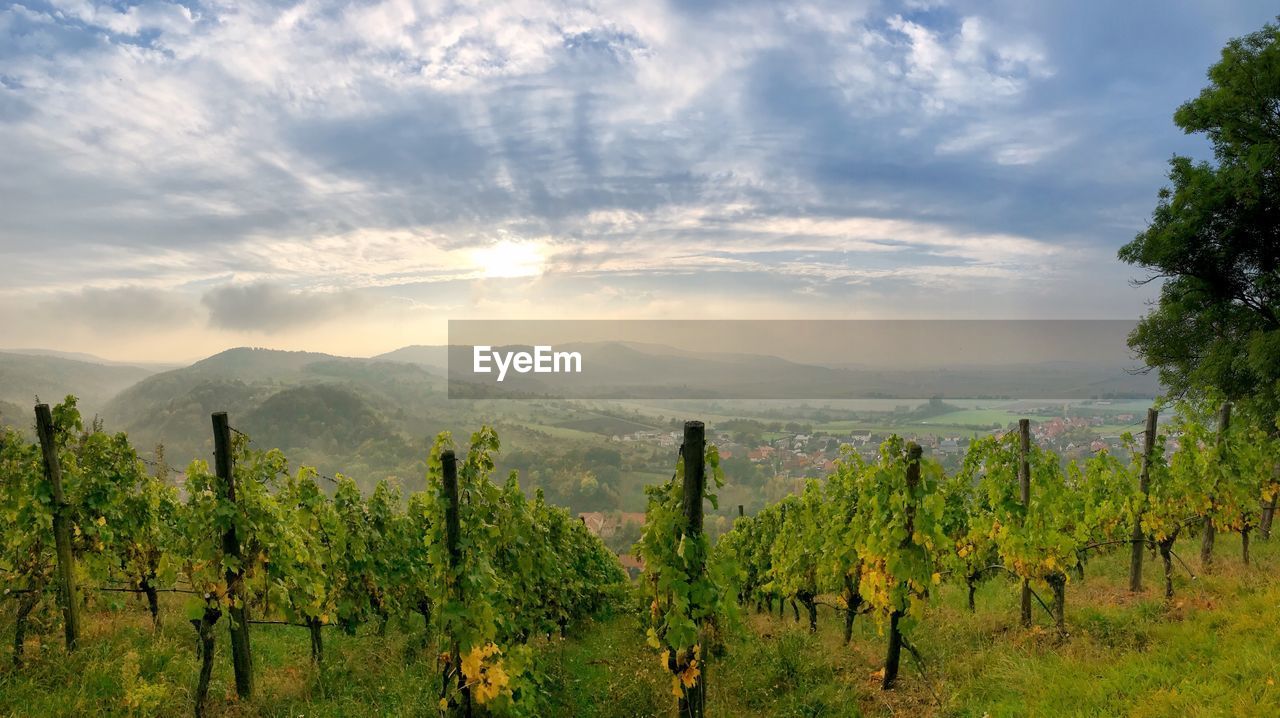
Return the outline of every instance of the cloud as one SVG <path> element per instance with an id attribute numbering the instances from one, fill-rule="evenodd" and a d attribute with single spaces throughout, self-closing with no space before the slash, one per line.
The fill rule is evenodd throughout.
<path id="1" fill-rule="evenodd" d="M 102 333 L 135 332 L 146 330 L 168 329 L 174 325 L 190 322 L 196 315 L 195 309 L 186 298 L 173 292 L 136 286 L 124 286 L 110 289 L 88 288 L 78 291 L 58 293 L 39 302 L 37 311 L 55 323 L 79 325 Z"/>
<path id="2" fill-rule="evenodd" d="M 1266 3 L 1168 8 L 1156 17 L 1143 8 L 996 2 L 622 2 L 435 3 L 415 0 L 202 2 L 54 0 L 0 6 L 0 305 L 2 311 L 89 289 L 168 292 L 208 311 L 214 329 L 262 333 L 319 324 L 322 312 L 349 318 L 383 311 L 369 296 L 391 294 L 440 307 L 439 288 L 450 287 L 449 310 L 530 306 L 546 311 L 577 311 L 583 305 L 562 288 L 640 305 L 663 294 L 673 277 L 700 276 L 722 296 L 704 306 L 729 307 L 763 276 L 785 287 L 769 306 L 811 308 L 807 301 L 889 307 L 887 296 L 931 287 L 939 311 L 959 311 L 981 292 L 1060 293 L 1055 308 L 1083 301 L 1070 283 L 1091 283 L 1148 216 L 1170 152 L 1199 148 L 1168 122 L 1173 106 L 1196 93 L 1226 37 L 1254 30 L 1275 13 Z M 1091 284 L 1090 304 L 1136 314 L 1142 301 L 1120 280 L 1112 289 Z M 1121 32 L 1140 20 L 1155 28 L 1148 38 Z"/>
<path id="3" fill-rule="evenodd" d="M 1037 164 L 1053 154 L 1073 144 L 1077 138 L 1070 128 L 1071 124 L 1062 116 L 1033 116 L 973 122 L 960 128 L 956 133 L 942 139 L 935 148 L 939 155 L 977 155 L 1001 165 L 1013 166 Z"/>
<path id="4" fill-rule="evenodd" d="M 941 112 L 958 106 L 1005 101 L 1022 93 L 1031 81 L 1051 77 L 1053 71 L 1043 54 L 1032 41 L 1023 39 L 1001 42 L 992 37 L 985 22 L 977 16 L 965 17 L 950 37 L 895 14 L 887 20 L 888 28 L 906 38 L 909 49 L 901 63 L 904 80 L 921 94 L 923 108 L 932 112 Z"/>
<path id="5" fill-rule="evenodd" d="M 143 2 L 123 8 L 81 0 L 50 0 L 50 4 L 63 17 L 77 20 L 88 26 L 99 27 L 121 36 L 137 36 L 149 30 L 171 37 L 184 35 L 190 31 L 196 19 L 189 7 L 174 3 L 157 1 Z"/>
<path id="6" fill-rule="evenodd" d="M 345 316 L 362 311 L 371 305 L 368 300 L 353 292 L 332 292 L 292 291 L 270 283 L 260 283 L 221 286 L 210 290 L 203 295 L 201 301 L 208 310 L 210 326 L 219 329 L 259 332 L 272 332 L 341 319 Z"/>

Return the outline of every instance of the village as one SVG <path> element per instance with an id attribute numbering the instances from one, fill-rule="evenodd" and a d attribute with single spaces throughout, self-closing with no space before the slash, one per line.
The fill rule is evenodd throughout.
<path id="1" fill-rule="evenodd" d="M 717 431 L 707 437 L 714 442 L 730 485 L 726 490 L 729 499 L 715 516 L 709 516 L 707 530 L 714 535 L 730 528 L 740 504 L 749 515 L 757 506 L 803 490 L 806 480 L 823 478 L 833 472 L 844 452 L 852 452 L 868 462 L 876 461 L 881 443 L 893 434 L 917 443 L 949 473 L 959 469 L 970 443 L 977 438 L 1014 431 L 1020 418 L 1029 417 L 1032 443 L 1059 455 L 1064 461 L 1083 460 L 1105 450 L 1127 459 L 1126 432 L 1134 435 L 1141 431 L 1139 415 L 1128 411 L 1115 411 L 1105 402 L 1098 402 L 1096 413 L 1063 407 L 1031 406 L 1007 413 L 1007 422 L 984 429 L 942 431 L 922 425 L 834 432 L 794 423 L 763 426 L 753 422 L 734 422 L 737 428 Z M 615 551 L 629 571 L 637 574 L 643 567 L 630 553 L 644 523 L 643 511 L 580 511 L 581 521 Z M 611 437 L 611 442 L 628 449 L 626 456 L 651 455 L 663 460 L 679 447 L 681 433 L 676 430 L 641 430 Z M 1062 416 L 1045 416 L 1055 410 Z"/>
<path id="2" fill-rule="evenodd" d="M 947 434 L 934 431 L 884 431 L 862 430 L 839 434 L 825 431 L 795 431 L 765 440 L 743 441 L 754 436 L 748 432 L 722 431 L 713 434 L 722 461 L 745 457 L 751 463 L 801 477 L 821 477 L 832 471 L 845 446 L 867 461 L 875 460 L 881 443 L 893 433 L 918 444 L 948 468 L 955 467 L 973 438 L 990 434 L 1002 434 L 1017 427 L 1015 418 L 1005 426 L 982 431 Z M 1052 450 L 1065 459 L 1086 457 L 1104 450 L 1124 451 L 1123 432 L 1106 430 L 1118 424 L 1135 422 L 1133 413 L 1120 413 L 1107 418 L 1101 415 L 1057 417 L 1039 421 L 1031 419 L 1032 440 L 1040 447 Z M 611 437 L 614 442 L 651 445 L 672 450 L 680 444 L 679 431 L 642 431 Z"/>

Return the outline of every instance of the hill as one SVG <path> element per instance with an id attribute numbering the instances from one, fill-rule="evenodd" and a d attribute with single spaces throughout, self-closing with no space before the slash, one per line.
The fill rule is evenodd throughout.
<path id="1" fill-rule="evenodd" d="M 10 426 L 24 430 L 28 429 L 33 422 L 30 409 L 24 410 L 16 404 L 5 401 L 0 401 L 0 426 Z"/>
<path id="2" fill-rule="evenodd" d="M 54 357 L 108 366 L 130 366 L 148 369 L 154 371 L 160 371 L 180 367 L 182 363 L 166 362 L 138 361 L 120 361 L 108 359 L 90 353 L 65 351 L 39 348 L 10 348 L 8 349 L 0 349 L 0 352 L 45 357 Z"/>
<path id="3" fill-rule="evenodd" d="M 936 368 L 834 367 L 801 363 L 767 355 L 688 351 L 660 345 L 622 342 L 581 342 L 555 346 L 556 351 L 577 352 L 582 356 L 580 373 L 518 373 L 510 370 L 499 384 L 495 374 L 473 374 L 473 354 L 470 346 L 449 347 L 453 396 L 555 397 L 605 399 L 685 399 L 689 398 L 788 399 L 922 398 L 931 396 L 1033 398 L 1152 397 L 1160 392 L 1155 376 L 1132 374 L 1127 366 L 1106 363 L 1052 362 L 989 366 L 948 366 L 943 359 Z M 494 346 L 495 353 L 533 352 L 528 345 Z"/>
<path id="4" fill-rule="evenodd" d="M 257 447 L 284 449 L 293 465 L 313 465 L 326 473 L 345 472 L 367 487 L 388 474 L 416 483 L 434 435 L 447 430 L 460 442 L 483 424 L 500 429 L 503 441 L 499 470 L 520 469 L 526 488 L 542 487 L 549 497 L 576 510 L 640 509 L 644 504 L 643 488 L 663 452 L 652 439 L 613 442 L 613 438 L 639 432 L 656 436 L 674 426 L 692 407 L 679 401 L 642 402 L 629 408 L 614 401 L 579 401 L 596 396 L 691 399 L 778 396 L 800 399 L 768 420 L 786 422 L 805 416 L 801 406 L 808 398 L 921 397 L 1008 394 L 1021 389 L 1026 397 L 1048 388 L 1084 388 L 1083 392 L 1141 391 L 1141 382 L 1149 384 L 1148 398 L 1156 393 L 1152 377 L 1132 377 L 1117 367 L 1070 365 L 916 370 L 808 365 L 773 356 L 679 349 L 656 344 L 601 342 L 556 347 L 583 352 L 582 375 L 509 375 L 507 386 L 534 397 L 519 402 L 480 392 L 468 398 L 450 397 L 441 367 L 445 346 L 410 346 L 369 359 L 318 353 L 234 347 L 184 367 L 145 376 L 97 407 L 88 400 L 89 413 L 100 413 L 109 429 L 128 431 L 135 445 L 145 450 L 164 444 L 168 461 L 174 466 L 211 455 L 210 413 L 227 410 L 233 425 L 251 435 Z M 845 433 L 852 427 L 884 427 L 886 415 L 864 416 L 854 409 L 833 409 L 805 419 L 819 429 Z M 131 371 L 126 367 L 106 367 L 60 359 L 26 357 L 30 370 L 69 363 L 86 371 Z M 26 401 L 9 401 L 11 407 L 0 406 L 0 416 L 28 424 Z M 902 414 L 892 426 L 908 433 L 923 426 L 928 417 Z M 601 461 L 597 449 L 622 450 L 622 461 Z M 966 413 L 941 402 L 932 412 L 942 417 Z M 31 376 L 12 374 L 8 380 L 37 385 Z M 738 403 L 729 401 L 724 411 L 740 417 Z"/>
<path id="5" fill-rule="evenodd" d="M 110 365 L 46 355 L 41 356 L 6 352 L 0 352 L 0 399 L 29 409 L 37 400 L 52 404 L 73 393 L 80 399 L 82 412 L 89 416 L 100 411 L 108 400 L 126 388 L 155 373 L 153 369 L 129 365 Z"/>
<path id="6" fill-rule="evenodd" d="M 419 365 L 442 374 L 446 372 L 448 367 L 449 351 L 448 347 L 441 345 L 411 345 L 372 357 L 375 360 L 403 362 Z"/>
<path id="7" fill-rule="evenodd" d="M 285 449 L 295 461 L 315 465 L 326 471 L 364 469 L 394 473 L 413 465 L 417 455 L 410 451 L 403 429 L 425 419 L 424 412 L 416 409 L 442 396 L 441 380 L 411 364 L 341 357 L 320 353 L 234 348 L 181 368 L 148 377 L 114 398 L 103 412 L 109 427 L 127 431 L 139 447 L 164 443 L 171 460 L 178 462 L 210 453 L 209 415 L 215 411 L 229 411 L 234 425 L 252 436 L 259 446 Z"/>
<path id="8" fill-rule="evenodd" d="M 362 395 L 346 385 L 317 383 L 287 388 L 268 397 L 237 420 L 240 430 L 274 448 L 281 448 L 288 456 L 300 458 L 329 472 L 341 472 L 359 476 L 376 475 L 382 470 L 414 466 L 422 458 L 404 435 Z"/>
<path id="9" fill-rule="evenodd" d="M 460 442 L 485 423 L 500 428 L 503 438 L 500 469 L 522 468 L 528 487 L 541 486 L 575 508 L 616 508 L 613 491 L 572 493 L 557 484 L 557 479 L 593 470 L 603 483 L 620 482 L 617 466 L 593 457 L 589 450 L 606 445 L 615 429 L 595 434 L 602 422 L 618 422 L 605 414 L 566 402 L 501 402 L 448 399 L 443 377 L 417 362 L 341 357 L 327 354 L 238 348 L 219 353 L 186 367 L 150 376 L 116 396 L 103 413 L 109 429 L 128 431 L 135 445 L 146 449 L 163 443 L 169 463 L 179 466 L 196 457 L 210 457 L 212 447 L 209 414 L 227 410 L 233 426 L 251 436 L 256 447 L 284 449 L 293 466 L 312 465 L 329 474 L 345 472 L 367 488 L 387 475 L 400 477 L 407 486 L 417 486 L 431 442 L 439 432 L 448 431 Z M 626 493 L 632 502 L 644 502 L 638 484 Z M 416 347 L 390 356 L 422 358 Z M 638 428 L 653 428 L 643 424 L 626 424 Z"/>
<path id="10" fill-rule="evenodd" d="M 229 349 L 196 362 L 188 367 L 176 370 L 187 374 L 235 378 L 247 382 L 269 380 L 282 380 L 300 375 L 311 365 L 323 361 L 336 360 L 335 356 L 322 353 L 299 351 L 290 351 L 245 347 Z"/>

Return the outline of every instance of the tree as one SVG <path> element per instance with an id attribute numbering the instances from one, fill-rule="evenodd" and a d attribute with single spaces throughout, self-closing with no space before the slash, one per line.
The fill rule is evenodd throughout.
<path id="1" fill-rule="evenodd" d="M 1162 189 L 1149 227 L 1119 251 L 1119 259 L 1150 272 L 1139 284 L 1164 279 L 1158 302 L 1130 335 L 1130 343 L 1175 395 L 1194 396 L 1213 390 L 1231 400 L 1255 403 L 1262 415 L 1275 416 L 1280 408 L 1280 25 L 1268 24 L 1258 32 L 1228 42 L 1219 61 L 1209 69 L 1209 86 L 1177 110 L 1173 119 L 1186 133 L 1204 133 L 1212 144 L 1215 163 L 1195 162 L 1188 157 L 1173 156 L 1169 178 L 1172 186 Z"/>

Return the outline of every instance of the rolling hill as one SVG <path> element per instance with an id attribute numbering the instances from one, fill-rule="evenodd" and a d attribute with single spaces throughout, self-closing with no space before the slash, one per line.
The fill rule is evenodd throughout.
<path id="1" fill-rule="evenodd" d="M 51 404 L 60 401 L 69 393 L 79 397 L 82 412 L 89 415 L 100 412 L 107 401 L 124 389 L 155 373 L 154 369 L 128 365 L 109 365 L 55 356 L 0 352 L 0 399 L 30 410 L 37 400 Z"/>
<path id="2" fill-rule="evenodd" d="M 102 365 L 59 357 L 0 354 L 0 421 L 29 427 L 28 397 L 37 391 L 51 403 L 69 392 L 82 396 L 82 407 L 100 415 L 109 429 L 127 431 L 135 445 L 144 451 L 162 444 L 169 464 L 181 466 L 191 459 L 211 457 L 210 413 L 227 410 L 235 427 L 251 436 L 258 449 L 281 448 L 293 462 L 316 466 L 324 473 L 346 472 L 366 487 L 389 474 L 418 482 L 432 438 L 446 430 L 460 440 L 485 423 L 499 429 L 506 455 L 533 457 L 529 467 L 550 469 L 549 455 L 565 470 L 606 470 L 582 459 L 590 448 L 606 446 L 615 434 L 660 430 L 668 421 L 617 410 L 617 406 L 572 400 L 588 398 L 725 399 L 763 397 L 802 399 L 1016 396 L 1045 398 L 1045 392 L 1071 391 L 1086 395 L 1157 394 L 1154 377 L 1129 375 L 1121 367 L 1064 363 L 1020 366 L 917 369 L 809 365 L 763 355 L 692 351 L 652 344 L 605 342 L 556 347 L 583 353 L 581 375 L 509 374 L 504 388 L 524 393 L 527 401 L 509 401 L 511 394 L 449 392 L 443 370 L 449 350 L 441 346 L 411 346 L 371 358 L 350 358 L 321 353 L 247 348 L 229 349 L 186 366 L 152 374 L 146 368 Z M 672 405 L 655 413 L 676 417 L 688 408 Z M 468 354 L 454 366 L 470 365 L 470 348 L 451 348 Z"/>
<path id="3" fill-rule="evenodd" d="M 16 404 L 0 400 L 0 426 L 11 426 L 27 432 L 33 423 L 30 409 L 24 410 Z"/>
<path id="4" fill-rule="evenodd" d="M 449 358 L 448 347 L 441 345 L 411 345 L 372 357 L 373 360 L 402 362 L 409 363 L 424 367 L 442 375 L 447 371 Z"/>
<path id="5" fill-rule="evenodd" d="M 518 373 L 510 370 L 499 384 L 495 374 L 472 374 L 473 358 L 471 346 L 449 347 L 453 396 L 527 398 L 531 397 L 595 399 L 686 399 L 690 398 L 751 399 L 920 398 L 933 396 L 1030 398 L 1153 397 L 1160 391 L 1155 376 L 1131 374 L 1127 366 L 1106 363 L 1054 362 L 992 366 L 966 366 L 901 369 L 890 367 L 845 368 L 799 363 L 768 355 L 686 351 L 660 345 L 613 342 L 556 345 L 555 350 L 581 353 L 581 373 Z M 530 352 L 533 347 L 516 345 L 493 348 L 499 352 Z"/>
<path id="6" fill-rule="evenodd" d="M 109 427 L 127 431 L 139 447 L 164 443 L 167 453 L 175 462 L 210 453 L 209 414 L 227 410 L 236 426 L 250 435 L 261 448 L 284 448 L 298 459 L 331 471 L 361 467 L 393 472 L 415 462 L 417 455 L 407 449 L 412 427 L 430 425 L 425 407 L 443 400 L 442 379 L 412 364 L 340 357 L 320 353 L 234 348 L 184 367 L 148 377 L 117 395 L 103 411 Z"/>

